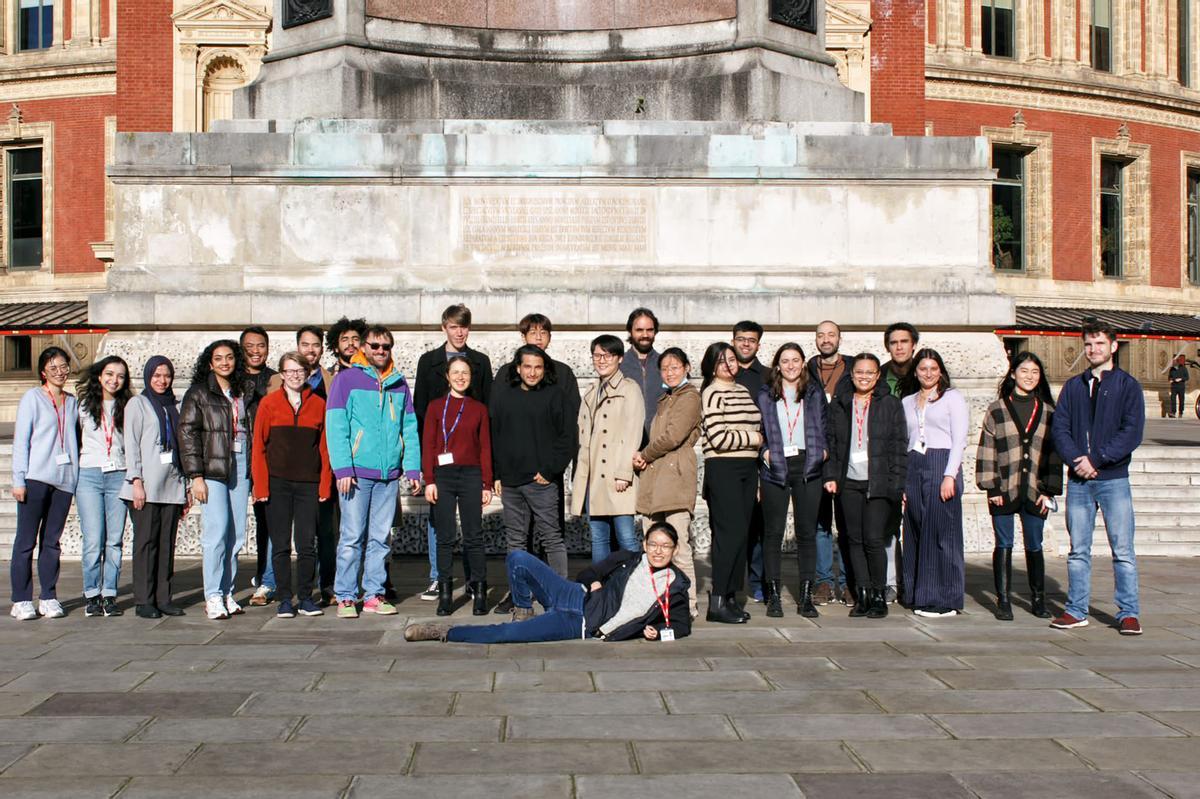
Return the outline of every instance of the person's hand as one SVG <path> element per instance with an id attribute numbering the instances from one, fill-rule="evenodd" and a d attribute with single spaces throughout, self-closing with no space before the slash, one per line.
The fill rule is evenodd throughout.
<path id="1" fill-rule="evenodd" d="M 1004 504 L 1004 496 L 997 496 L 995 497 L 989 497 L 988 500 L 989 503 L 998 507 Z"/>
<path id="2" fill-rule="evenodd" d="M 618 493 L 622 493 L 629 489 L 632 482 L 621 479 L 615 479 L 615 488 Z"/>
<path id="3" fill-rule="evenodd" d="M 132 490 L 133 498 L 132 503 L 135 510 L 142 510 L 146 502 L 146 494 L 143 482 L 141 478 L 135 478 L 132 482 Z"/>
<path id="4" fill-rule="evenodd" d="M 438 500 L 438 492 L 436 484 L 428 484 L 425 489 L 425 498 L 428 503 L 432 504 L 436 504 Z"/>
<path id="5" fill-rule="evenodd" d="M 641 471 L 647 468 L 648 463 L 640 453 L 634 453 L 632 460 L 632 465 L 636 470 Z"/>
<path id="6" fill-rule="evenodd" d="M 500 480 L 494 480 L 494 488 L 493 492 L 495 496 L 500 497 L 502 496 L 502 485 Z"/>
<path id="7" fill-rule="evenodd" d="M 593 581 L 589 587 L 590 591 L 598 591 L 603 587 L 601 582 L 597 581 Z"/>
<path id="8" fill-rule="evenodd" d="M 1074 470 L 1082 479 L 1092 479 L 1098 476 L 1098 472 L 1093 465 L 1087 455 L 1082 455 L 1074 460 Z"/>
<path id="9" fill-rule="evenodd" d="M 27 496 L 27 488 L 21 487 L 23 488 L 12 488 L 12 497 L 19 503 L 25 503 Z"/>
<path id="10" fill-rule="evenodd" d="M 422 492 L 422 485 L 420 480 L 408 480 L 407 482 L 410 495 L 415 496 L 419 496 Z"/>
<path id="11" fill-rule="evenodd" d="M 482 492 L 482 506 L 486 508 L 487 506 L 491 504 L 492 498 L 493 495 L 491 491 L 485 488 Z"/>
<path id="12" fill-rule="evenodd" d="M 828 460 L 828 450 L 823 450 L 822 461 L 823 462 L 827 460 Z"/>
<path id="13" fill-rule="evenodd" d="M 948 501 L 954 497 L 956 492 L 956 482 L 954 476 L 945 476 L 941 484 L 940 495 L 943 502 Z"/>
<path id="14" fill-rule="evenodd" d="M 540 485 L 549 485 L 550 481 L 543 477 L 540 472 L 535 474 L 534 478 L 534 482 Z"/>
<path id="15" fill-rule="evenodd" d="M 770 451 L 766 449 L 762 454 L 764 462 L 768 467 L 770 464 Z"/>
<path id="16" fill-rule="evenodd" d="M 199 477 L 192 478 L 191 491 L 193 500 L 201 504 L 206 504 L 208 497 L 208 493 L 207 486 L 203 478 Z"/>
<path id="17" fill-rule="evenodd" d="M 331 498 L 328 496 L 319 496 L 318 500 L 320 504 L 321 503 L 329 501 Z"/>
<path id="18" fill-rule="evenodd" d="M 345 496 L 349 494 L 354 486 L 356 486 L 356 478 L 352 477 L 344 477 L 337 480 L 337 487 L 338 493 Z"/>
<path id="19" fill-rule="evenodd" d="M 269 497 L 254 497 L 253 502 L 257 504 L 265 503 L 269 501 Z"/>
<path id="20" fill-rule="evenodd" d="M 655 627 L 647 625 L 644 629 L 643 634 L 645 639 L 653 641 L 658 639 L 659 633 Z"/>
<path id="21" fill-rule="evenodd" d="M 1049 513 L 1052 508 L 1052 501 L 1050 497 L 1045 495 L 1039 495 L 1036 502 L 1037 507 L 1041 510 L 1043 514 Z"/>
<path id="22" fill-rule="evenodd" d="M 826 492 L 832 494 L 838 494 L 838 487 L 836 481 L 826 481 L 823 487 Z"/>

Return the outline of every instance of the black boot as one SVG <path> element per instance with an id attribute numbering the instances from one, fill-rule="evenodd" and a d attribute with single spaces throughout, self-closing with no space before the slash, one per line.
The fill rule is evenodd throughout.
<path id="1" fill-rule="evenodd" d="M 453 596 L 453 585 L 452 578 L 448 577 L 440 577 L 438 581 L 438 602 L 436 610 L 437 616 L 445 616 L 452 615 L 454 611 Z"/>
<path id="2" fill-rule="evenodd" d="M 813 601 L 813 583 L 809 580 L 803 580 L 800 585 L 800 596 L 797 605 L 798 613 L 805 618 L 815 618 L 819 617 L 819 613 Z"/>
<path id="3" fill-rule="evenodd" d="M 855 604 L 849 612 L 849 617 L 863 617 L 867 615 L 869 608 L 868 589 L 864 586 L 857 586 L 855 592 L 856 599 Z"/>
<path id="4" fill-rule="evenodd" d="M 741 615 L 743 621 L 748 621 L 751 617 L 742 604 L 737 601 L 736 592 L 731 592 L 725 596 L 726 605 L 736 613 Z"/>
<path id="5" fill-rule="evenodd" d="M 781 584 L 779 580 L 769 579 L 763 582 L 764 602 L 766 606 L 766 616 L 774 618 L 780 618 L 784 615 L 782 610 L 780 593 L 781 591 Z"/>
<path id="6" fill-rule="evenodd" d="M 478 616 L 487 615 L 487 585 L 486 581 L 478 581 L 470 584 L 473 600 L 473 615 Z"/>
<path id="7" fill-rule="evenodd" d="M 995 591 L 997 596 L 997 604 L 993 613 L 997 620 L 1009 621 L 1013 620 L 1013 614 L 1010 599 L 1011 569 L 1011 548 L 1002 548 L 998 547 L 993 549 L 992 564 Z"/>
<path id="8" fill-rule="evenodd" d="M 876 619 L 885 618 L 888 614 L 888 605 L 885 590 L 872 589 L 870 593 L 869 606 L 866 614 L 867 618 Z"/>
<path id="9" fill-rule="evenodd" d="M 706 621 L 711 622 L 730 624 L 738 624 L 745 623 L 744 613 L 730 607 L 727 603 L 726 597 L 710 592 Z"/>
<path id="10" fill-rule="evenodd" d="M 1044 588 L 1045 574 L 1044 555 L 1043 551 L 1032 551 L 1026 550 L 1025 555 L 1028 578 L 1031 591 L 1031 613 L 1035 616 L 1042 619 L 1051 618 L 1051 613 L 1046 610 Z"/>
<path id="11" fill-rule="evenodd" d="M 511 613 L 515 607 L 511 595 L 511 591 L 504 596 L 492 612 L 498 615 L 506 615 Z"/>

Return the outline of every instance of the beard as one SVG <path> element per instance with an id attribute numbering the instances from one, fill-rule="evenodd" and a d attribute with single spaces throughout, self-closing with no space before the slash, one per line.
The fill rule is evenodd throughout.
<path id="1" fill-rule="evenodd" d="M 646 356 L 653 348 L 654 340 L 645 340 L 631 339 L 631 346 L 639 353 Z"/>

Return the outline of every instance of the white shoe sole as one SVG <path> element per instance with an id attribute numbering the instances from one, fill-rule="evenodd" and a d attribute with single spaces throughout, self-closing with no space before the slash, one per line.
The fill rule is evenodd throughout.
<path id="1" fill-rule="evenodd" d="M 1060 624 L 1052 623 L 1048 626 L 1055 629 L 1073 629 L 1088 626 L 1089 620 L 1085 619 L 1081 621 L 1071 624 Z"/>

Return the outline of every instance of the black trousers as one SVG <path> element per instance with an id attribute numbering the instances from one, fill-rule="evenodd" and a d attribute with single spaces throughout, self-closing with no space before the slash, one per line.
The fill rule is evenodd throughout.
<path id="1" fill-rule="evenodd" d="M 853 571 L 856 579 L 856 587 L 868 587 L 879 590 L 885 589 L 887 574 L 886 541 L 888 529 L 896 503 L 882 497 L 868 497 L 866 481 L 845 480 L 842 489 L 842 501 Z"/>
<path id="2" fill-rule="evenodd" d="M 319 579 L 320 588 L 332 595 L 336 572 L 340 517 L 339 504 L 335 493 L 332 500 L 319 504 L 316 536 Z"/>
<path id="3" fill-rule="evenodd" d="M 432 510 L 437 543 L 437 570 L 442 579 L 452 576 L 452 557 L 456 534 L 455 511 L 461 521 L 464 553 L 468 563 L 467 573 L 473 581 L 486 581 L 486 565 L 482 532 L 482 475 L 480 466 L 437 466 L 434 475 L 438 496 Z"/>
<path id="4" fill-rule="evenodd" d="M 713 593 L 722 596 L 730 595 L 741 589 L 746 571 L 747 540 L 758 486 L 758 467 L 756 458 L 739 457 L 735 458 L 709 458 L 705 460 L 704 493 L 708 505 L 712 538 L 711 552 Z"/>
<path id="5" fill-rule="evenodd" d="M 270 539 L 269 528 L 269 515 L 264 503 L 252 502 L 252 506 L 255 520 L 256 550 L 256 584 L 261 585 L 267 565 L 267 557 L 268 543 Z"/>
<path id="6" fill-rule="evenodd" d="M 141 510 L 134 509 L 132 502 L 127 501 L 133 532 L 132 564 L 133 568 L 132 587 L 136 605 L 162 606 L 170 604 L 172 599 L 175 545 L 178 525 L 182 515 L 183 505 L 146 502 Z"/>
<path id="7" fill-rule="evenodd" d="M 1185 410 L 1186 386 L 1176 386 L 1172 385 L 1170 395 L 1170 404 L 1169 413 L 1178 416 L 1182 416 Z"/>
<path id="8" fill-rule="evenodd" d="M 823 489 L 820 477 L 809 480 L 804 479 L 804 453 L 787 459 L 788 473 L 787 485 L 781 487 L 764 480 L 761 484 L 762 505 L 764 517 L 764 534 L 763 557 L 765 577 L 769 580 L 781 580 L 781 547 L 785 531 L 789 504 L 792 508 L 800 581 L 811 581 L 815 579 L 816 565 L 816 525 Z"/>
<path id="9" fill-rule="evenodd" d="M 311 599 L 316 567 L 316 533 L 318 513 L 318 483 L 299 482 L 270 477 L 269 502 L 265 502 L 272 547 L 272 563 L 275 574 L 277 599 L 288 602 L 292 597 L 292 582 L 291 561 L 293 536 L 295 541 L 297 581 L 297 596 L 299 600 Z"/>
<path id="10" fill-rule="evenodd" d="M 27 480 L 26 486 L 27 494 L 25 503 L 17 503 L 17 526 L 10 567 L 13 602 L 32 601 L 32 568 L 34 547 L 38 548 L 37 566 L 40 589 L 39 599 L 56 599 L 56 585 L 59 574 L 61 553 L 60 540 L 74 494 L 36 480 Z"/>

